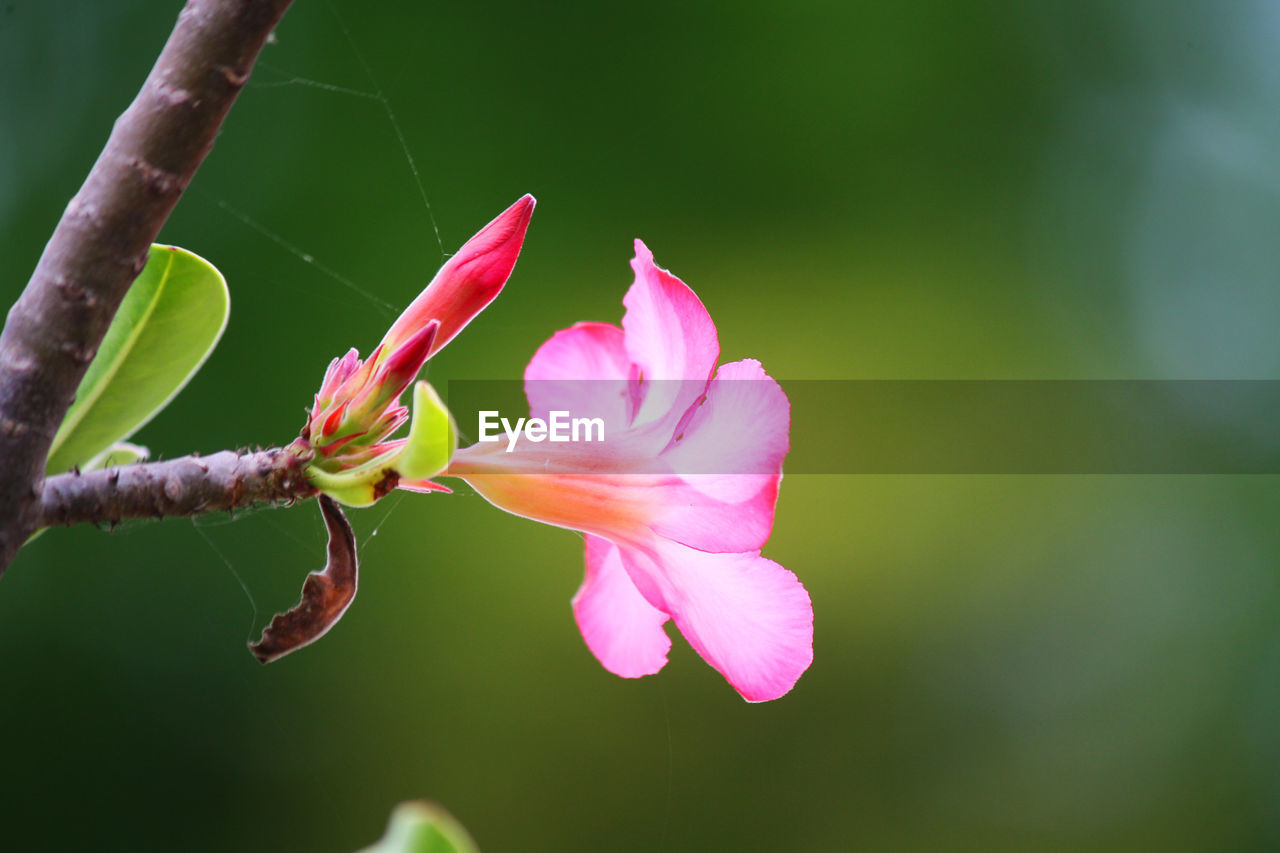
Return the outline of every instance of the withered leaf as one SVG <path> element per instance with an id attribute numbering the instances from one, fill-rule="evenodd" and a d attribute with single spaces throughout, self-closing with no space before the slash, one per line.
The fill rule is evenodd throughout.
<path id="1" fill-rule="evenodd" d="M 249 644 L 250 651 L 264 664 L 278 659 L 320 638 L 339 620 L 354 599 L 357 591 L 357 556 L 354 532 L 338 504 L 322 493 L 318 499 L 328 532 L 327 564 L 323 570 L 310 573 L 305 580 L 300 601 L 289 611 L 275 615 L 258 642 Z"/>

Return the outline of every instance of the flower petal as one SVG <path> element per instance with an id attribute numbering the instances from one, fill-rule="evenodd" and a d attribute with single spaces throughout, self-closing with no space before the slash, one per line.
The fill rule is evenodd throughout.
<path id="1" fill-rule="evenodd" d="M 588 535 L 586 539 L 586 577 L 572 602 L 575 618 L 588 648 L 608 671 L 625 678 L 635 678 L 656 673 L 666 664 L 671 642 L 663 627 L 670 617 L 649 604 L 635 587 L 624 569 L 618 547 L 607 540 Z"/>
<path id="2" fill-rule="evenodd" d="M 432 320 L 426 323 L 396 348 L 384 350 L 387 354 L 379 369 L 377 377 L 380 385 L 386 386 L 379 396 L 385 395 L 388 399 L 398 398 L 400 394 L 414 379 L 420 371 L 433 350 L 433 342 L 439 331 L 439 322 Z"/>
<path id="3" fill-rule="evenodd" d="M 496 507 L 510 513 L 551 525 L 612 538 L 646 535 L 648 519 L 653 515 L 655 501 L 661 500 L 660 478 L 646 475 L 590 473 L 549 473 L 544 469 L 565 470 L 571 467 L 540 451 L 508 453 L 496 444 L 477 444 L 458 450 L 444 475 L 462 478 L 479 494 Z"/>
<path id="4" fill-rule="evenodd" d="M 642 424 L 674 415 L 677 419 L 696 401 L 713 372 L 719 356 L 717 332 L 709 314 L 694 292 L 678 278 L 655 265 L 652 254 L 641 240 L 635 240 L 636 255 L 631 264 L 635 273 L 635 281 L 623 300 L 627 310 L 622 322 L 626 337 L 625 342 L 630 361 L 640 367 L 642 383 L 657 380 L 698 380 L 694 382 L 655 383 L 645 395 L 636 423 Z"/>
<path id="5" fill-rule="evenodd" d="M 652 605 L 670 613 L 681 633 L 709 664 L 719 671 L 746 700 L 753 702 L 772 700 L 786 694 L 812 662 L 812 607 L 809 595 L 793 573 L 756 553 L 710 554 L 659 539 L 644 547 L 628 547 L 621 550 L 623 564 L 636 586 Z"/>
<path id="6" fill-rule="evenodd" d="M 663 455 L 674 471 L 681 474 L 711 474 L 778 475 L 789 448 L 790 403 L 781 388 L 753 358 L 721 366 L 707 388 L 704 400 L 688 413 Z M 726 500 L 732 500 L 736 495 L 753 493 L 755 488 L 712 492 Z"/>
<path id="7" fill-rule="evenodd" d="M 680 487 L 668 487 L 660 511 L 651 523 L 655 532 L 700 550 L 742 552 L 760 550 L 771 534 L 783 461 L 789 448 L 790 408 L 786 395 L 775 381 L 767 375 L 758 362 L 750 359 L 721 366 L 707 389 L 705 399 L 676 430 L 671 446 L 661 455 L 665 464 L 684 481 Z"/>
<path id="8" fill-rule="evenodd" d="M 668 477 L 662 484 L 659 499 L 651 502 L 652 510 L 648 520 L 649 527 L 661 536 L 702 551 L 721 552 L 758 551 L 771 536 L 781 476 L 766 477 L 738 474 Z M 725 501 L 711 492 L 739 492 L 735 500 Z M 749 488 L 755 492 L 743 494 Z"/>
<path id="9" fill-rule="evenodd" d="M 409 305 L 388 331 L 384 339 L 384 353 L 392 350 L 434 318 L 442 324 L 429 352 L 434 353 L 447 343 L 499 294 L 516 263 L 536 201 L 531 195 L 525 195 L 483 228 L 449 259 L 419 296 Z"/>
<path id="10" fill-rule="evenodd" d="M 509 512 L 554 525 L 615 539 L 642 536 L 649 530 L 700 550 L 737 552 L 759 550 L 770 536 L 780 476 L 755 476 L 739 474 L 682 476 L 672 472 L 665 457 L 650 452 L 654 443 L 643 429 L 608 435 L 606 442 L 549 443 L 531 444 L 522 440 L 508 453 L 506 441 L 475 444 L 456 452 L 445 475 L 461 477 L 493 504 Z"/>
<path id="11" fill-rule="evenodd" d="M 575 417 L 600 418 L 604 421 L 606 437 L 629 427 L 632 414 L 629 391 L 629 382 L 632 366 L 626 348 L 623 330 L 609 323 L 580 323 L 556 333 L 539 348 L 525 370 L 524 385 L 532 417 L 547 418 L 550 411 L 568 411 Z"/>
<path id="12" fill-rule="evenodd" d="M 445 486 L 429 479 L 415 480 L 406 480 L 402 479 L 397 483 L 396 488 L 402 490 L 425 494 L 437 491 L 442 493 L 451 494 L 452 490 Z"/>

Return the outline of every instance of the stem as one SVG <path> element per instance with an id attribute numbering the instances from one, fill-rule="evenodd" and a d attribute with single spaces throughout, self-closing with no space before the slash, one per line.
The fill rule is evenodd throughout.
<path id="1" fill-rule="evenodd" d="M 126 291 L 145 265 L 148 249 L 210 148 L 231 105 L 248 78 L 259 51 L 292 0 L 188 0 L 163 51 L 134 101 L 116 122 L 107 143 L 77 195 L 70 201 L 21 297 L 12 308 L 0 337 L 0 574 L 9 565 L 19 547 L 41 523 L 44 468 L 50 443 Z"/>
<path id="2" fill-rule="evenodd" d="M 76 472 L 52 476 L 45 481 L 39 506 L 38 527 L 84 523 L 115 523 L 124 519 L 182 516 L 246 507 L 259 503 L 294 502 L 317 494 L 302 472 L 308 456 L 291 448 L 273 448 L 241 455 L 227 450 L 206 457 L 190 456 L 160 462 L 130 465 L 83 474 Z"/>

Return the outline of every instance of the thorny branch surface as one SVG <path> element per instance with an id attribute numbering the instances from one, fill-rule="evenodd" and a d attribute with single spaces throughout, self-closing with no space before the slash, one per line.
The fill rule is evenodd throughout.
<path id="1" fill-rule="evenodd" d="M 11 309 L 0 337 L 0 574 L 32 531 L 44 523 L 44 466 L 51 441 L 125 293 L 144 266 L 149 247 L 211 147 L 227 113 L 250 74 L 258 53 L 292 0 L 189 0 L 162 52 L 133 103 L 117 120 L 107 143 L 77 195 L 70 201 L 21 297 Z"/>
<path id="2" fill-rule="evenodd" d="M 226 450 L 206 457 L 191 456 L 160 462 L 124 466 L 84 474 L 73 472 L 50 477 L 45 481 L 39 506 L 38 527 L 93 522 L 116 523 L 124 519 L 195 515 L 202 513 L 236 509 L 262 503 L 289 503 L 316 495 L 302 471 L 308 457 L 292 448 L 274 448 L 242 454 Z"/>

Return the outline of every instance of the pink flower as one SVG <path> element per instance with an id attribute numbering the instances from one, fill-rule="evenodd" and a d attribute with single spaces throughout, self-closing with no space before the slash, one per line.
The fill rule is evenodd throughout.
<path id="1" fill-rule="evenodd" d="M 447 411 L 428 382 L 418 382 L 414 391 L 414 415 L 407 438 L 390 438 L 410 417 L 408 408 L 400 404 L 400 397 L 427 361 L 500 293 L 516 262 L 536 202 L 527 194 L 482 229 L 445 263 L 430 283 L 393 324 L 368 359 L 361 361 L 355 348 L 330 363 L 299 441 L 315 452 L 306 472 L 314 487 L 346 504 L 360 506 L 372 503 L 393 488 L 421 491 L 447 490 L 430 479 L 443 470 L 457 443 Z"/>
<path id="2" fill-rule="evenodd" d="M 666 664 L 670 641 L 663 627 L 670 618 L 697 652 L 749 701 L 771 700 L 787 693 L 812 661 L 812 610 L 809 596 L 794 574 L 759 553 L 771 533 L 783 461 L 789 445 L 789 403 L 781 388 L 751 359 L 716 366 L 720 351 L 715 326 L 699 299 L 682 281 L 656 266 L 648 249 L 636 240 L 635 282 L 625 297 L 623 327 L 584 322 L 557 333 L 537 351 L 524 374 L 531 415 L 546 420 L 556 411 L 601 418 L 606 440 L 563 443 L 478 443 L 456 453 L 446 475 L 461 477 L 490 502 L 508 512 L 586 533 L 586 576 L 572 603 L 576 619 L 588 647 L 608 670 L 625 678 L 654 674 Z"/>

